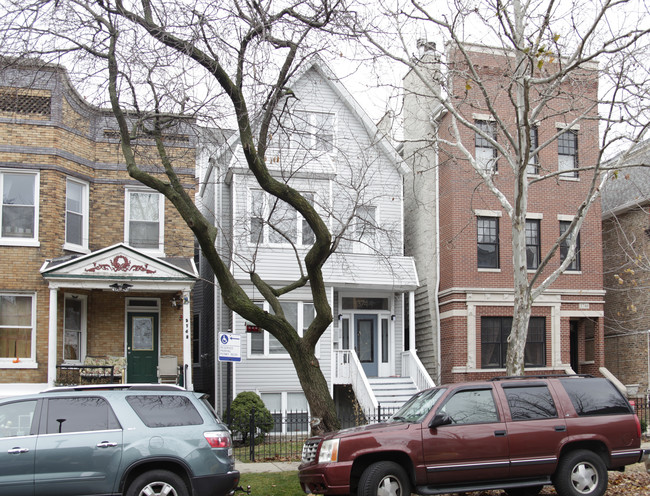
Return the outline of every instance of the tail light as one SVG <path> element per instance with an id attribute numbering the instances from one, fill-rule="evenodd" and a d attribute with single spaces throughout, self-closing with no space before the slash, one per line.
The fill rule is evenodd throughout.
<path id="1" fill-rule="evenodd" d="M 204 436 L 207 441 L 212 448 L 230 448 L 232 445 L 231 437 L 228 431 L 213 431 L 211 432 L 204 432 Z"/>
<path id="2" fill-rule="evenodd" d="M 642 433 L 641 424 L 639 419 L 637 415 L 635 414 L 634 416 L 636 423 L 638 438 L 641 439 Z"/>

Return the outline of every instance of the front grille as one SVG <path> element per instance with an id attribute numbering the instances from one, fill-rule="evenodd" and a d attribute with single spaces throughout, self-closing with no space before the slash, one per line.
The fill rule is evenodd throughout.
<path id="1" fill-rule="evenodd" d="M 309 463 L 315 461 L 318 448 L 320 441 L 318 440 L 307 440 L 303 446 L 302 455 L 302 463 Z"/>

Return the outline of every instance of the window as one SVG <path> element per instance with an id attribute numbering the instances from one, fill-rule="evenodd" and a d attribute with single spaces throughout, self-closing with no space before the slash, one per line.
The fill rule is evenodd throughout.
<path id="1" fill-rule="evenodd" d="M 310 226 L 300 214 L 291 206 L 279 199 L 267 194 L 261 190 L 250 190 L 250 214 L 249 241 L 253 244 L 293 244 L 305 246 L 311 246 L 315 240 L 315 236 Z M 301 193 L 313 205 L 314 203 L 314 193 Z"/>
<path id="2" fill-rule="evenodd" d="M 567 130 L 560 134 L 558 138 L 558 167 L 559 171 L 567 171 L 562 177 L 578 177 L 578 173 L 577 169 L 578 165 L 578 145 L 577 134 L 575 131 Z"/>
<path id="3" fill-rule="evenodd" d="M 481 317 L 481 368 L 504 368 L 506 363 L 507 347 L 507 340 L 512 328 L 512 317 Z M 544 317 L 531 317 L 529 323 L 528 336 L 526 344 L 524 361 L 526 366 L 546 366 L 546 323 Z"/>
<path id="4" fill-rule="evenodd" d="M 479 268 L 499 268 L 499 238 L 498 217 L 478 217 L 478 227 L 477 259 Z"/>
<path id="5" fill-rule="evenodd" d="M 79 295 L 66 295 L 65 299 L 64 320 L 63 353 L 64 361 L 70 363 L 80 363 L 84 360 L 86 344 L 86 297 Z"/>
<path id="6" fill-rule="evenodd" d="M 475 134 L 475 157 L 477 165 L 484 170 L 495 172 L 497 169 L 497 151 L 492 142 L 477 131 Z M 491 121 L 476 121 L 475 124 L 485 135 L 489 136 L 492 140 L 496 140 L 496 124 Z"/>
<path id="7" fill-rule="evenodd" d="M 452 424 L 470 424 L 492 422 L 498 422 L 499 420 L 491 389 L 484 389 L 482 390 L 470 390 L 460 391 L 453 395 L 441 408 L 439 413 L 448 415 Z"/>
<path id="8" fill-rule="evenodd" d="M 147 250 L 163 251 L 164 217 L 164 196 L 157 192 L 143 191 L 127 191 L 126 200 L 126 210 L 125 235 L 127 244 L 132 247 Z"/>
<path id="9" fill-rule="evenodd" d="M 526 247 L 527 269 L 538 269 L 540 262 L 541 247 L 540 236 L 540 220 L 526 220 L 525 228 L 526 234 Z"/>
<path id="10" fill-rule="evenodd" d="M 315 315 L 314 305 L 311 303 L 291 301 L 282 301 L 281 305 L 286 319 L 298 333 L 302 336 L 313 320 Z M 276 338 L 266 331 L 260 329 L 260 331 L 248 333 L 248 340 L 250 344 L 250 354 L 254 356 L 288 355 L 282 344 Z M 268 308 L 268 304 L 259 302 L 255 304 L 261 308 Z"/>
<path id="11" fill-rule="evenodd" d="M 572 379 L 560 379 L 561 382 L 569 396 L 578 415 L 582 416 L 628 414 L 632 412 L 629 402 L 623 396 L 610 381 L 602 378 L 576 378 Z"/>
<path id="12" fill-rule="evenodd" d="M 12 172 L 2 172 L 0 176 L 0 191 L 2 191 L 2 208 L 0 212 L 1 224 L 0 239 L 4 244 L 21 245 L 29 244 L 29 241 L 38 241 L 38 203 L 39 199 L 38 184 L 39 175 L 34 173 Z"/>
<path id="13" fill-rule="evenodd" d="M 297 110 L 284 116 L 281 123 L 276 131 L 277 139 L 272 139 L 271 144 L 281 148 L 305 149 L 328 152 L 333 151 L 335 138 L 334 131 L 335 118 L 333 113 L 317 112 L 309 112 Z"/>
<path id="14" fill-rule="evenodd" d="M 35 327 L 34 322 L 34 296 L 28 295 L 0 294 L 0 363 L 4 362 L 10 364 L 17 360 L 33 360 Z"/>
<path id="15" fill-rule="evenodd" d="M 539 175 L 539 162 L 537 154 L 533 155 L 532 152 L 529 157 L 527 169 L 527 174 L 532 175 Z M 530 131 L 530 150 L 531 152 L 538 147 L 538 130 L 537 126 L 531 126 Z"/>
<path id="16" fill-rule="evenodd" d="M 203 419 L 189 398 L 183 396 L 171 395 L 133 395 L 126 398 L 129 404 L 147 427 L 165 427 L 180 426 L 199 425 L 203 424 Z"/>
<path id="17" fill-rule="evenodd" d="M 88 246 L 88 185 L 74 180 L 68 179 L 66 189 L 66 222 L 65 249 L 78 250 L 87 250 Z"/>
<path id="18" fill-rule="evenodd" d="M 569 265 L 568 265 L 566 270 L 573 271 L 580 271 L 580 236 L 579 232 L 576 236 L 576 241 L 575 254 L 573 259 Z M 560 261 L 564 262 L 568 254 L 571 241 L 571 236 L 567 236 L 560 246 Z M 562 236 L 568 229 L 571 224 L 571 221 L 560 221 L 560 236 Z"/>
<path id="19" fill-rule="evenodd" d="M 0 406 L 0 438 L 26 436 L 32 434 L 31 428 L 37 402 L 36 400 L 31 400 L 27 401 L 22 401 L 14 402 Z"/>
<path id="20" fill-rule="evenodd" d="M 377 227 L 376 210 L 376 206 L 359 206 L 356 213 L 355 234 L 355 240 L 358 242 L 356 251 L 364 253 L 370 252 L 370 250 L 376 245 L 376 233 Z"/>
<path id="21" fill-rule="evenodd" d="M 287 392 L 283 393 L 267 392 L 262 392 L 260 396 L 273 418 L 274 422 L 272 432 L 277 433 L 309 432 L 309 417 L 307 400 L 302 392 Z"/>
<path id="22" fill-rule="evenodd" d="M 557 411 L 550 393 L 546 385 L 514 385 L 504 384 L 503 389 L 507 399 L 511 414 L 512 420 L 516 421 L 521 420 L 527 420 L 557 418 Z"/>
<path id="23" fill-rule="evenodd" d="M 85 432 L 115 429 L 119 429 L 120 425 L 107 401 L 103 398 L 95 397 L 82 396 L 78 397 L 49 399 L 47 407 L 47 424 L 46 429 L 48 434 L 64 433 Z"/>

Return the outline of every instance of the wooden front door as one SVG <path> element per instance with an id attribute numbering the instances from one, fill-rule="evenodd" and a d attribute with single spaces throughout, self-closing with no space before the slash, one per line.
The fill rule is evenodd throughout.
<path id="1" fill-rule="evenodd" d="M 159 317 L 157 313 L 142 313 L 128 312 L 127 335 L 127 381 L 130 383 L 153 383 L 158 382 L 157 377 L 157 370 L 159 351 L 159 334 L 158 323 Z"/>

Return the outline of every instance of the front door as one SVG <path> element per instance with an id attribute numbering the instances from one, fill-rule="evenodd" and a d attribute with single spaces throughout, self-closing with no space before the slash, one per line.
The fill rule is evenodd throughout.
<path id="1" fill-rule="evenodd" d="M 367 377 L 378 377 L 378 356 L 377 319 L 377 315 L 355 315 L 354 319 L 355 325 L 355 350 Z"/>
<path id="2" fill-rule="evenodd" d="M 130 383 L 153 383 L 158 382 L 157 377 L 157 370 L 159 351 L 158 313 L 144 313 L 128 312 L 127 335 L 127 381 Z"/>

